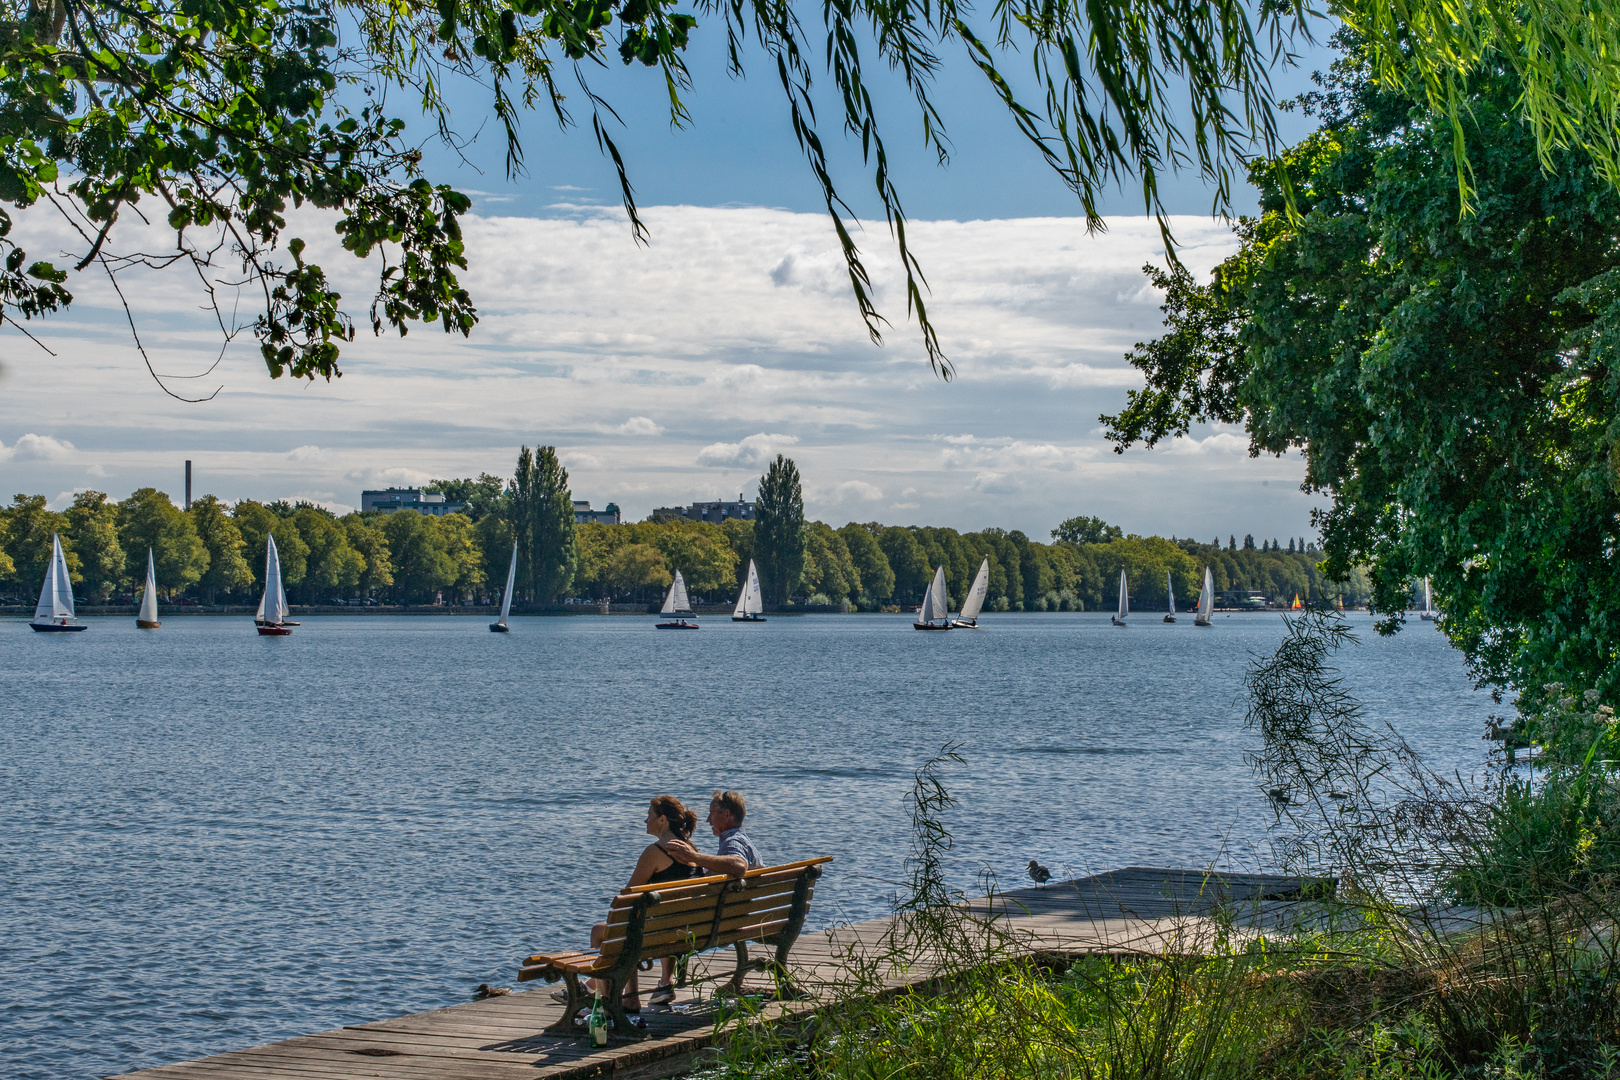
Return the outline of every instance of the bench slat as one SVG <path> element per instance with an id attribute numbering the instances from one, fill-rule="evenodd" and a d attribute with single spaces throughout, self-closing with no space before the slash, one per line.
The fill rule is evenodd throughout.
<path id="1" fill-rule="evenodd" d="M 723 945 L 729 945 L 741 940 L 755 940 L 759 938 L 769 936 L 787 925 L 788 918 L 784 915 L 767 923 L 751 916 L 735 920 L 736 925 L 722 928 Z M 690 950 L 688 934 L 676 931 L 668 931 L 663 933 L 646 935 L 643 940 L 641 955 L 645 958 L 659 958 L 666 956 L 682 954 Z M 706 934 L 697 941 L 699 947 L 706 942 Z"/>
<path id="2" fill-rule="evenodd" d="M 818 865 L 832 861 L 831 855 L 816 858 L 750 870 L 743 875 L 743 880 L 750 880 L 779 872 L 802 869 L 807 866 Z M 686 886 L 736 880 L 736 878 L 724 875 L 712 875 L 701 878 L 695 878 L 682 882 L 680 886 Z M 652 891 L 664 891 L 669 885 L 644 885 L 623 890 L 621 895 Z"/>

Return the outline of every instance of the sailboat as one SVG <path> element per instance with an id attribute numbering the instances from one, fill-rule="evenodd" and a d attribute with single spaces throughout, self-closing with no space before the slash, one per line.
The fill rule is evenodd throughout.
<path id="1" fill-rule="evenodd" d="M 1195 626 L 1212 626 L 1211 617 L 1213 606 L 1213 589 L 1212 574 L 1210 569 L 1207 565 L 1203 586 L 1200 594 L 1195 622 Z"/>
<path id="2" fill-rule="evenodd" d="M 1117 614 L 1110 618 L 1113 625 L 1122 627 L 1127 625 L 1126 620 L 1129 612 L 1128 607 L 1128 589 L 1126 572 L 1123 566 L 1121 572 L 1118 606 Z"/>
<path id="3" fill-rule="evenodd" d="M 662 622 L 655 624 L 657 629 L 700 629 L 699 624 L 694 621 L 688 622 L 688 617 L 695 619 L 696 615 L 691 609 L 681 571 L 677 570 L 662 607 L 661 614 L 674 617 L 673 621 Z"/>
<path id="4" fill-rule="evenodd" d="M 976 625 L 977 616 L 981 611 L 988 594 L 989 560 L 985 557 L 971 587 L 963 601 L 958 619 L 950 622 L 951 628 L 964 629 L 982 629 Z"/>
<path id="5" fill-rule="evenodd" d="M 76 621 L 70 574 L 58 535 L 53 533 L 53 546 L 50 564 L 45 577 L 34 617 L 30 624 L 35 632 L 71 632 L 87 630 L 87 625 Z"/>
<path id="6" fill-rule="evenodd" d="M 738 598 L 732 617 L 732 621 L 741 622 L 762 622 L 767 620 L 763 615 L 762 592 L 754 562 L 751 558 L 748 566 L 746 578 Z"/>
<path id="7" fill-rule="evenodd" d="M 518 549 L 518 545 L 514 541 L 514 547 L 510 564 L 508 577 L 503 597 L 500 618 L 495 622 L 488 627 L 492 632 L 505 633 L 509 632 L 508 621 L 514 584 Z"/>
<path id="8" fill-rule="evenodd" d="M 1419 618 L 1424 621 L 1436 621 L 1438 617 L 1432 606 L 1432 597 L 1429 577 L 1425 577 L 1423 586 L 1424 594 L 1424 603 L 1423 608 Z"/>
<path id="9" fill-rule="evenodd" d="M 923 601 L 913 628 L 919 630 L 948 630 L 950 626 L 943 565 L 937 568 Z"/>
<path id="10" fill-rule="evenodd" d="M 1295 593 L 1291 607 L 1291 610 L 1301 610 L 1303 606 L 1299 594 Z"/>
<path id="11" fill-rule="evenodd" d="M 278 551 L 273 536 L 267 534 L 267 548 L 264 592 L 255 619 L 257 631 L 262 636 L 288 636 L 291 632 L 290 627 L 298 624 L 289 622 L 285 619 L 289 611 L 282 582 Z"/>
<path id="12" fill-rule="evenodd" d="M 148 569 L 142 600 L 136 622 L 137 628 L 148 629 L 155 629 L 160 627 L 157 613 L 155 571 L 153 552 L 149 546 Z"/>

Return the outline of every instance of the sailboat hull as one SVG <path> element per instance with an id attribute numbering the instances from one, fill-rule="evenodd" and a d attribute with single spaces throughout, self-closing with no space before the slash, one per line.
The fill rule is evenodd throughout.
<path id="1" fill-rule="evenodd" d="M 1163 621 L 1167 623 L 1173 623 L 1177 622 L 1176 616 L 1167 614 L 1164 618 Z"/>
<path id="2" fill-rule="evenodd" d="M 1212 622 L 1208 619 L 1200 617 L 1200 618 L 1195 619 L 1195 625 L 1207 627 L 1212 626 Z"/>
<path id="3" fill-rule="evenodd" d="M 256 627 L 257 631 L 260 636 L 290 636 L 292 631 L 288 626 L 272 624 L 261 624 Z"/>
<path id="4" fill-rule="evenodd" d="M 674 622 L 667 622 L 655 624 L 655 629 L 666 630 L 697 630 L 701 628 L 699 624 L 695 623 L 690 623 L 683 620 Z"/>
<path id="5" fill-rule="evenodd" d="M 1128 625 L 1126 621 L 1116 616 L 1111 616 L 1111 623 L 1115 626 L 1123 627 Z"/>
<path id="6" fill-rule="evenodd" d="M 915 630 L 932 631 L 943 631 L 951 629 L 950 623 L 943 624 L 923 623 L 913 623 Z"/>
<path id="7" fill-rule="evenodd" d="M 734 614 L 730 619 L 734 622 L 762 622 L 767 621 L 766 616 L 751 614 L 738 615 Z"/>
<path id="8" fill-rule="evenodd" d="M 949 625 L 949 629 L 978 630 L 984 629 L 976 625 L 976 622 L 959 620 L 954 620 Z"/>
<path id="9" fill-rule="evenodd" d="M 497 633 L 508 633 L 510 628 L 506 625 L 498 622 L 489 625 L 489 631 Z"/>
<path id="10" fill-rule="evenodd" d="M 137 619 L 136 622 L 137 627 L 143 629 L 153 629 L 160 628 L 162 622 L 158 621 L 152 621 Z"/>
<path id="11" fill-rule="evenodd" d="M 1436 621 L 1438 617 L 1434 614 L 1430 613 L 1421 613 L 1419 618 L 1423 621 Z"/>
<path id="12" fill-rule="evenodd" d="M 37 623 L 29 623 L 35 632 L 54 633 L 74 632 L 88 630 L 88 624 Z"/>

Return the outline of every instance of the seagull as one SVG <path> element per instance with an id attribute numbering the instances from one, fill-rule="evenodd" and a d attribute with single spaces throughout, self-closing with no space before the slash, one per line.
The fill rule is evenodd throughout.
<path id="1" fill-rule="evenodd" d="M 511 992 L 509 988 L 503 987 L 493 987 L 486 983 L 482 983 L 474 990 L 474 998 L 478 1000 L 507 995 Z"/>
<path id="2" fill-rule="evenodd" d="M 1029 862 L 1027 869 L 1028 876 L 1038 884 L 1046 884 L 1052 877 L 1050 870 L 1032 858 Z"/>

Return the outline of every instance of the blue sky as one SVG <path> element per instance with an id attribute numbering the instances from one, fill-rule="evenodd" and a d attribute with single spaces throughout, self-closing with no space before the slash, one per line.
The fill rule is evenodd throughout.
<path id="1" fill-rule="evenodd" d="M 1156 229 L 1128 193 L 1109 198 L 1109 231 L 1088 236 L 1071 197 L 1012 128 L 975 71 L 950 63 L 936 92 L 957 151 L 947 170 L 921 151 L 914 111 L 888 87 L 879 93 L 892 155 L 933 293 L 932 307 L 960 377 L 947 385 L 930 373 L 906 311 L 886 230 L 879 219 L 857 234 L 875 274 L 879 306 L 894 324 L 882 349 L 868 343 L 841 272 L 835 241 L 767 67 L 741 82 L 724 77 L 710 38 L 699 32 L 690 130 L 670 132 L 655 73 L 615 68 L 591 76 L 627 123 L 620 136 L 653 237 L 639 248 L 620 212 L 613 173 L 585 126 L 563 134 L 538 113 L 524 119 L 528 176 L 508 180 L 485 90 L 457 87 L 456 117 L 486 128 L 461 161 L 429 143 L 430 170 L 475 193 L 467 280 L 483 317 L 470 342 L 420 328 L 405 339 L 361 337 L 346 353 L 344 378 L 327 385 L 268 380 L 249 335 L 230 347 L 210 379 L 174 384 L 224 388 L 213 402 L 187 406 L 164 396 L 146 374 L 114 298 L 92 278 L 76 280 L 76 308 L 45 327 L 55 360 L 10 333 L 0 341 L 0 471 L 6 491 L 41 491 L 59 505 L 87 486 L 118 496 L 151 485 L 178 495 L 183 459 L 196 461 L 197 491 L 233 498 L 308 498 L 340 508 L 357 505 L 361 487 L 422 482 L 432 476 L 509 472 L 519 444 L 556 444 L 573 474 L 575 495 L 642 517 L 655 506 L 752 491 L 766 459 L 779 451 L 799 460 L 810 514 L 829 520 L 1019 528 L 1038 537 L 1072 513 L 1098 514 L 1137 533 L 1305 536 L 1314 500 L 1298 492 L 1299 459 L 1248 459 L 1240 431 L 1208 428 L 1158 451 L 1113 455 L 1096 422 L 1141 381 L 1120 358 L 1157 328 L 1159 298 L 1145 287 L 1140 264 L 1161 259 Z M 153 273 L 128 284 L 143 336 L 160 372 L 203 371 L 220 351 L 193 282 Z M 1209 194 L 1195 183 L 1167 182 L 1168 200 L 1188 265 L 1204 271 L 1232 249 L 1229 230 L 1208 218 Z M 362 317 L 377 273 L 334 249 L 328 222 L 305 215 L 295 223 Z M 831 128 L 837 176 L 860 215 L 876 213 L 856 151 Z M 19 226 L 36 250 L 72 246 L 57 224 L 35 213 Z M 1304 133 L 1302 119 L 1284 116 L 1286 136 Z M 127 246 L 147 243 L 130 224 Z"/>

